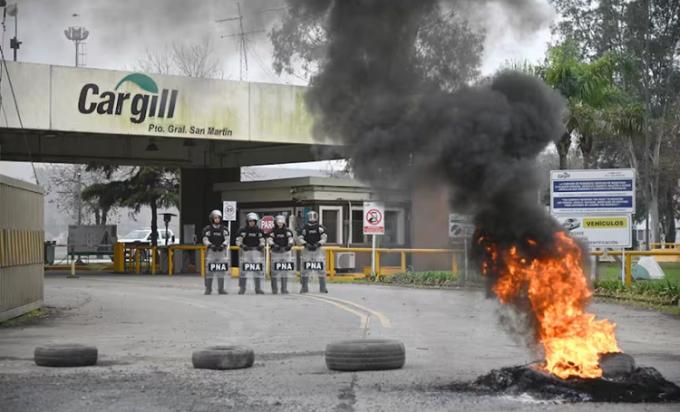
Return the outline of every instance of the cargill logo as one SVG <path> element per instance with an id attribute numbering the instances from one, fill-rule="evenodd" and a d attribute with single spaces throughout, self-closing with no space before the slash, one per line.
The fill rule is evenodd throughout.
<path id="1" fill-rule="evenodd" d="M 178 94 L 178 90 L 162 89 L 159 94 L 158 86 L 152 78 L 142 73 L 132 73 L 124 77 L 118 82 L 113 91 L 104 91 L 100 93 L 100 87 L 94 83 L 87 83 L 81 88 L 78 104 L 78 110 L 84 114 L 90 114 L 95 112 L 101 115 L 130 115 L 130 121 L 134 123 L 142 123 L 148 117 L 173 118 Z M 126 82 L 133 83 L 140 89 L 147 93 L 139 93 L 133 94 L 117 90 Z"/>

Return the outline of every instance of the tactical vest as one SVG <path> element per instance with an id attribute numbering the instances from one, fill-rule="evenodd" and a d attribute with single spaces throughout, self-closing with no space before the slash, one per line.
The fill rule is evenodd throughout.
<path id="1" fill-rule="evenodd" d="M 240 235 L 242 238 L 242 242 L 244 246 L 251 247 L 256 247 L 260 246 L 260 240 L 262 237 L 262 232 L 259 228 L 255 227 L 247 227 L 240 230 Z"/>
<path id="2" fill-rule="evenodd" d="M 320 224 L 306 224 L 304 228 L 305 232 L 304 237 L 305 242 L 312 244 L 316 244 L 320 242 L 321 238 Z"/>
<path id="3" fill-rule="evenodd" d="M 203 233 L 203 237 L 207 237 L 210 243 L 216 246 L 219 246 L 225 243 L 226 238 L 225 237 L 225 232 L 228 233 L 228 231 L 224 225 L 221 224 L 216 227 L 213 225 L 209 225 L 204 228 Z"/>
<path id="4" fill-rule="evenodd" d="M 271 233 L 270 236 L 272 237 L 274 244 L 281 247 L 285 247 L 289 245 L 289 237 L 292 237 L 292 232 L 288 229 L 284 227 L 280 228 L 276 227 Z"/>

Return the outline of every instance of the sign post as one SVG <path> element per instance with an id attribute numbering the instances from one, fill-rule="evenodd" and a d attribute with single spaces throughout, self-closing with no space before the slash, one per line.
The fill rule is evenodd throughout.
<path id="1" fill-rule="evenodd" d="M 474 232 L 474 225 L 472 222 L 472 217 L 468 215 L 453 213 L 449 213 L 449 238 L 458 241 L 463 240 L 464 256 L 464 270 L 462 278 L 463 283 L 466 282 L 468 275 L 468 238 L 472 236 Z"/>
<path id="2" fill-rule="evenodd" d="M 384 208 L 384 204 L 380 202 L 363 202 L 363 235 L 372 235 L 371 267 L 371 273 L 376 276 L 376 235 L 384 235 L 385 231 L 384 220 L 385 213 Z"/>
<path id="3" fill-rule="evenodd" d="M 571 236 L 582 239 L 591 248 L 621 248 L 622 264 L 625 259 L 625 249 L 632 247 L 632 231 L 633 225 L 632 216 L 635 212 L 635 188 L 636 178 L 634 169 L 594 169 L 590 170 L 554 170 L 550 172 L 550 209 L 553 216 Z"/>
<path id="4" fill-rule="evenodd" d="M 232 234 L 232 222 L 237 220 L 237 201 L 223 201 L 223 221 L 229 221 L 228 227 L 229 231 L 230 238 Z"/>

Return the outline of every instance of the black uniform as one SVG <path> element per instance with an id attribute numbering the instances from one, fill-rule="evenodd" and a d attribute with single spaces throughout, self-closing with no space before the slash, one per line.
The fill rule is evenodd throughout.
<path id="1" fill-rule="evenodd" d="M 301 236 L 304 240 L 307 250 L 313 251 L 318 249 L 325 241 L 325 236 L 323 236 L 326 232 L 324 227 L 318 223 L 306 223 L 302 230 Z"/>
<path id="2" fill-rule="evenodd" d="M 294 238 L 293 232 L 285 227 L 280 228 L 276 227 L 269 235 L 273 242 L 272 249 L 274 252 L 289 251 L 291 250 L 291 238 Z"/>
<path id="3" fill-rule="evenodd" d="M 264 243 L 264 234 L 261 229 L 256 226 L 254 227 L 247 226 L 240 229 L 238 235 L 240 239 L 240 245 L 241 249 L 245 251 L 257 249 L 262 250 Z"/>
<path id="4" fill-rule="evenodd" d="M 230 235 L 227 226 L 222 223 L 216 225 L 208 225 L 203 228 L 201 239 L 208 239 L 209 245 L 205 244 L 211 249 L 216 251 L 224 249 L 228 243 L 229 235 Z"/>
<path id="5" fill-rule="evenodd" d="M 218 284 L 218 294 L 226 294 L 225 286 L 225 279 L 228 275 L 229 257 L 228 249 L 230 234 L 227 226 L 220 222 L 218 225 L 211 224 L 204 227 L 201 233 L 202 242 L 208 249 L 206 253 L 206 266 L 210 272 L 205 275 L 205 294 L 210 294 L 212 290 L 213 278 L 217 278 Z M 220 267 L 215 265 L 220 263 Z M 212 268 L 211 264 L 216 267 Z"/>
<path id="6" fill-rule="evenodd" d="M 291 250 L 294 243 L 294 233 L 286 227 L 278 227 L 278 224 L 269 235 L 268 243 L 271 247 L 271 281 L 272 293 L 276 294 L 278 291 L 277 279 L 280 279 L 281 285 L 281 291 L 284 295 L 288 293 L 287 286 L 288 278 L 294 276 L 294 260 Z"/>
<path id="7" fill-rule="evenodd" d="M 261 287 L 261 280 L 264 276 L 264 262 L 262 251 L 264 250 L 265 240 L 264 234 L 260 228 L 256 226 L 247 226 L 240 229 L 236 241 L 237 245 L 241 247 L 240 261 L 241 259 L 241 268 L 239 280 L 239 294 L 244 294 L 248 275 L 252 276 L 254 280 L 256 294 L 263 294 Z M 261 268 L 256 270 L 246 270 L 246 265 L 255 264 Z"/>
<path id="8" fill-rule="evenodd" d="M 304 244 L 305 248 L 301 255 L 301 262 L 302 266 L 301 271 L 301 293 L 308 293 L 308 283 L 310 275 L 316 275 L 319 281 L 320 292 L 324 293 L 328 293 L 326 286 L 325 255 L 321 249 L 321 246 L 326 243 L 327 237 L 325 228 L 317 222 L 307 222 L 304 226 L 300 234 L 300 243 Z"/>

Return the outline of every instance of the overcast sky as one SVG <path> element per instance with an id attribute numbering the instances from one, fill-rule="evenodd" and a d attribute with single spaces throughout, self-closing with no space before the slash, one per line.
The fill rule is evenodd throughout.
<path id="1" fill-rule="evenodd" d="M 213 41 L 217 54 L 223 57 L 223 78 L 239 80 L 239 57 L 237 39 L 233 37 L 219 38 L 239 31 L 235 22 L 215 23 L 217 19 L 237 16 L 236 1 L 224 0 L 8 0 L 9 4 L 16 2 L 18 6 L 18 37 L 23 43 L 19 52 L 19 61 L 43 63 L 69 66 L 74 64 L 74 45 L 64 36 L 64 29 L 69 26 L 85 26 L 90 33 L 85 46 L 85 65 L 89 67 L 133 70 L 148 50 L 183 42 L 190 44 L 208 38 Z M 540 24 L 531 30 L 511 30 L 512 23 L 517 21 L 516 17 L 509 14 L 498 5 L 504 0 L 497 0 L 488 7 L 475 9 L 475 15 L 479 24 L 485 27 L 487 34 L 482 70 L 484 74 L 491 74 L 508 61 L 525 60 L 532 62 L 542 60 L 550 34 L 549 29 L 553 16 L 546 0 L 533 0 L 542 18 Z M 254 81 L 302 84 L 301 80 L 292 76 L 278 77 L 271 68 L 271 45 L 265 33 L 257 33 L 249 36 L 249 65 L 248 80 Z M 245 31 L 269 30 L 282 13 L 283 0 L 242 0 Z M 33 181 L 29 164 L 0 161 L 0 173 Z M 13 17 L 7 17 L 6 30 L 1 40 L 7 58 L 11 58 L 9 41 L 15 30 Z"/>

